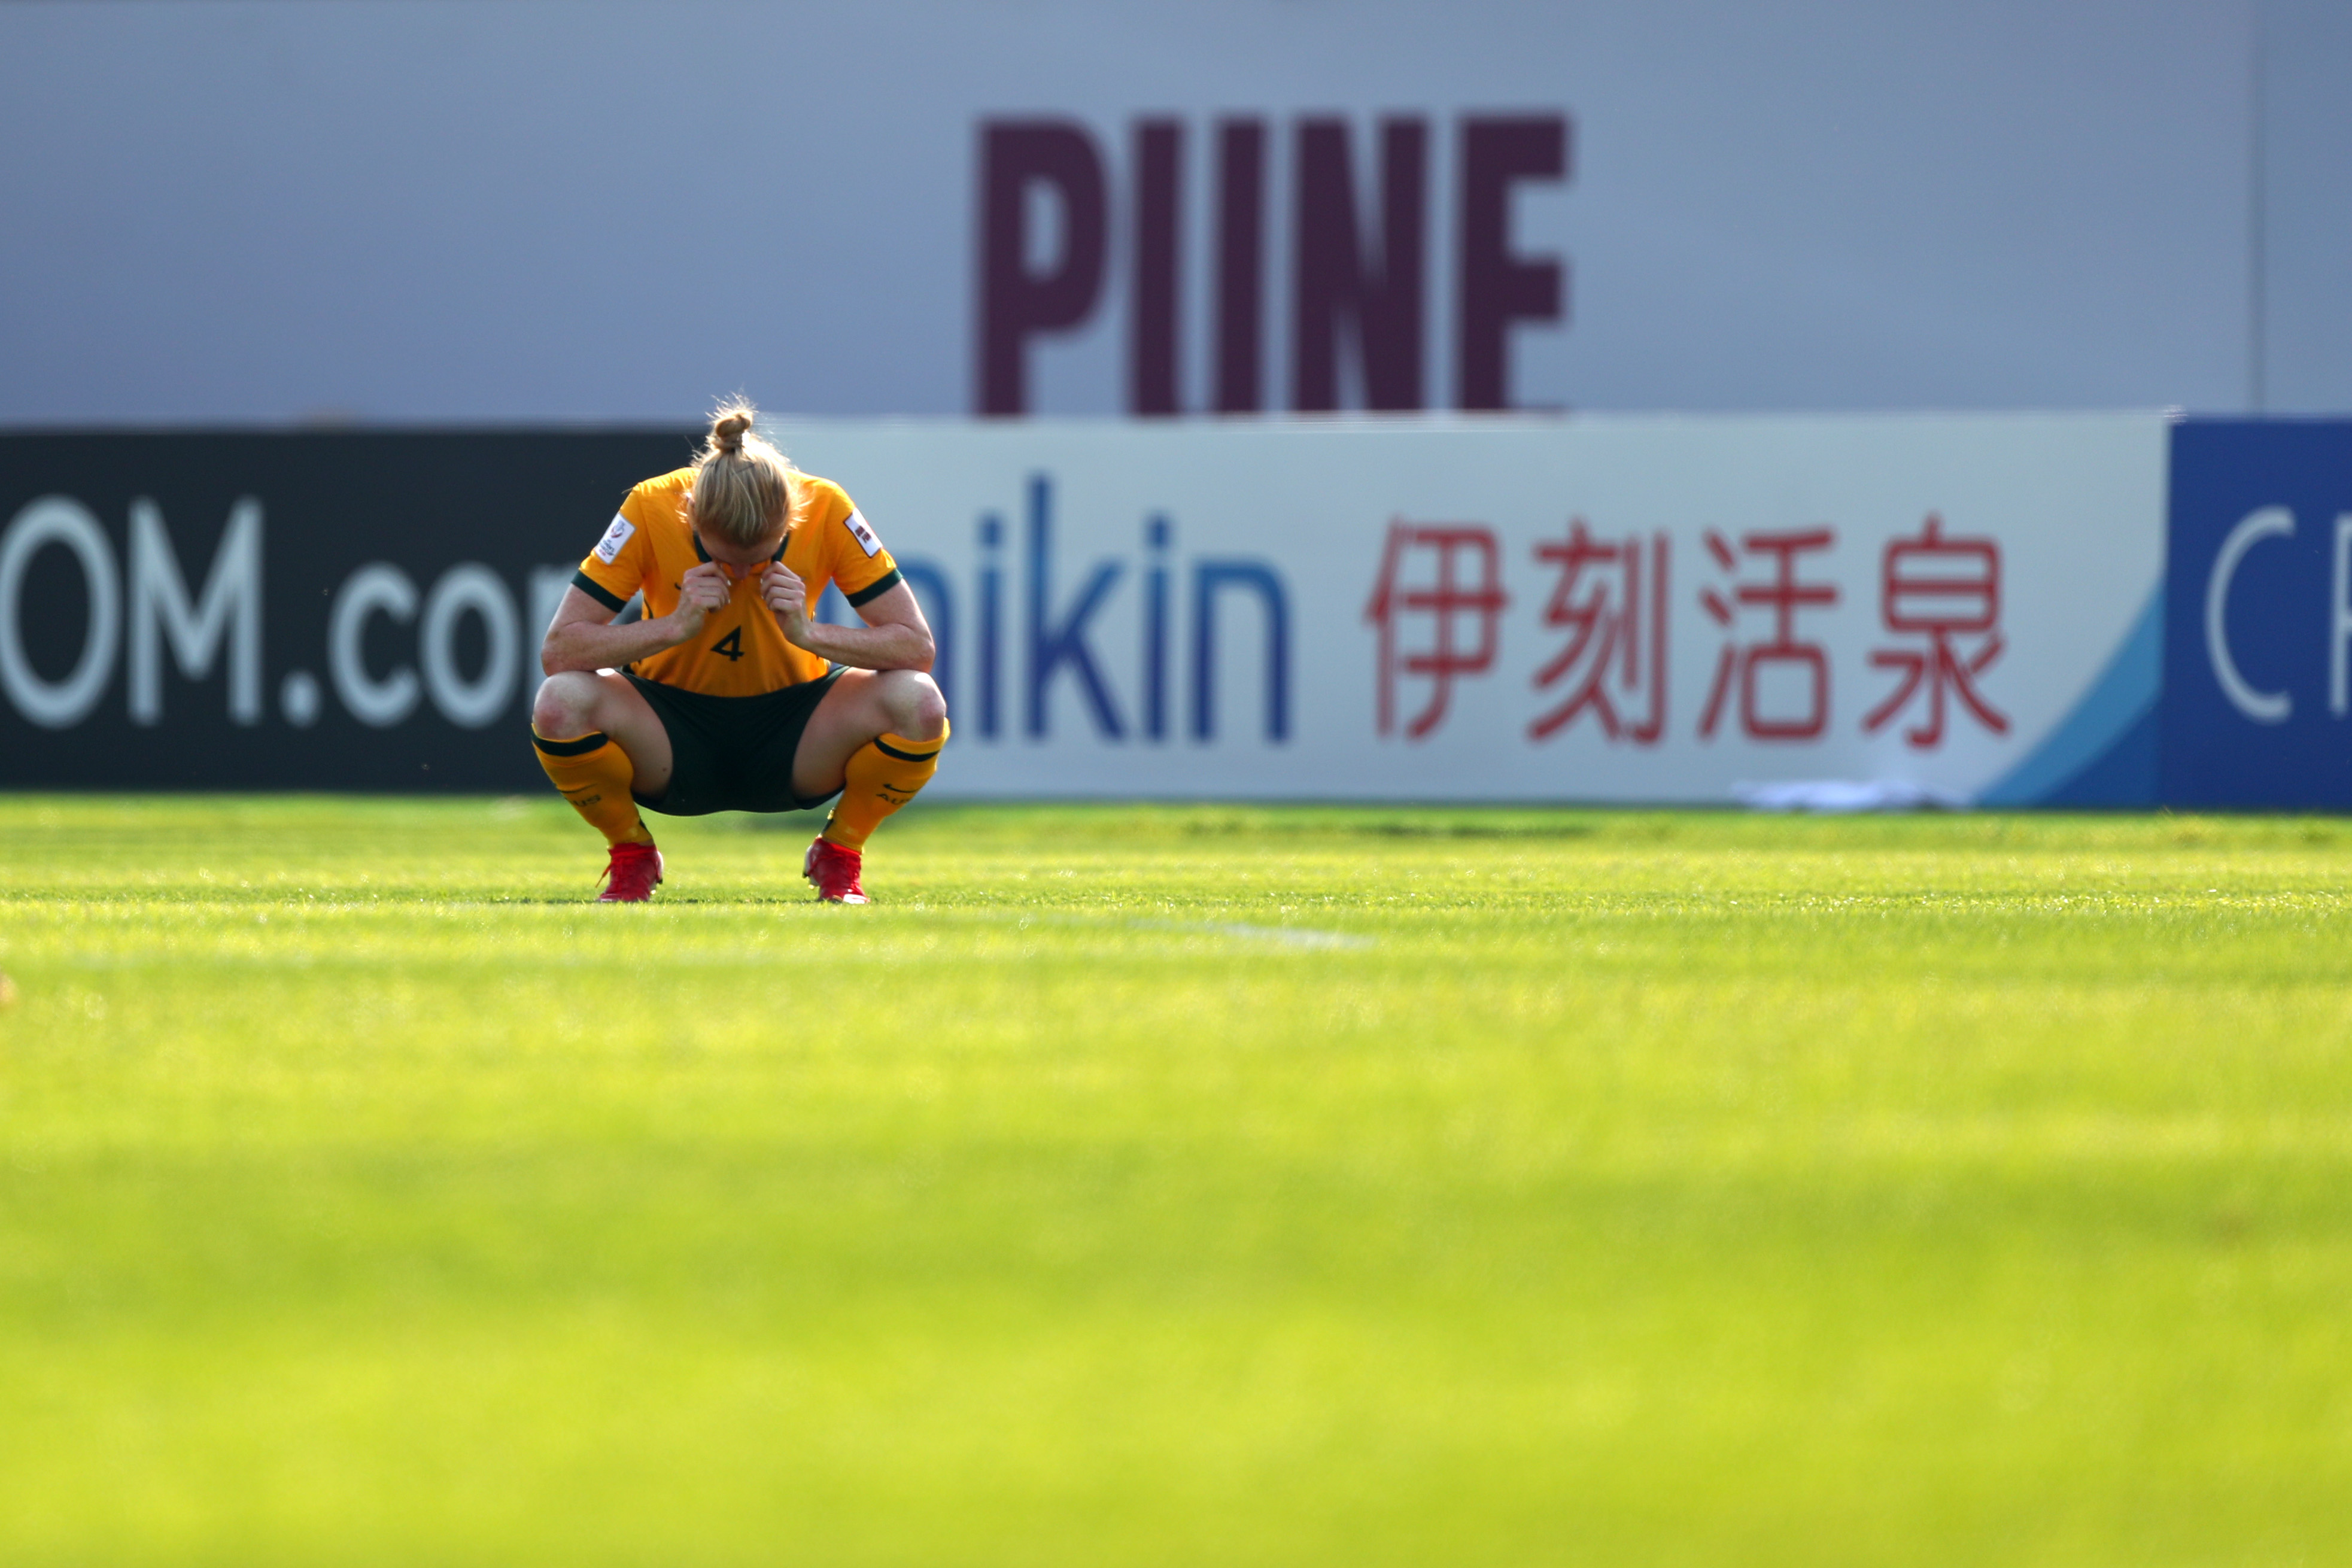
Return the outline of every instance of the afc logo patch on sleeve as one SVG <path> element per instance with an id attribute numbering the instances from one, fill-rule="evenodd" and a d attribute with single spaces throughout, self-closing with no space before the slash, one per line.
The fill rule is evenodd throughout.
<path id="1" fill-rule="evenodd" d="M 858 511 L 854 509 L 845 521 L 845 524 L 868 558 L 875 556 L 881 548 L 878 538 Z"/>
<path id="2" fill-rule="evenodd" d="M 608 565 L 615 562 L 619 553 L 635 531 L 635 526 L 625 518 L 617 514 L 594 549 L 595 555 Z"/>

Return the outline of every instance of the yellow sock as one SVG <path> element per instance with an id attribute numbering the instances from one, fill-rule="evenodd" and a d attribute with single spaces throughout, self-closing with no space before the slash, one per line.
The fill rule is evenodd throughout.
<path id="1" fill-rule="evenodd" d="M 847 762 L 845 788 L 824 829 L 823 837 L 842 847 L 859 851 L 868 837 L 883 819 L 905 805 L 936 773 L 939 752 L 948 740 L 945 727 L 939 738 L 917 742 L 888 732 L 858 750 Z"/>
<path id="2" fill-rule="evenodd" d="M 558 789 L 584 819 L 604 835 L 610 845 L 653 842 L 630 792 L 635 770 L 626 753 L 601 731 L 566 740 L 541 737 L 534 729 L 533 741 L 541 764 Z"/>

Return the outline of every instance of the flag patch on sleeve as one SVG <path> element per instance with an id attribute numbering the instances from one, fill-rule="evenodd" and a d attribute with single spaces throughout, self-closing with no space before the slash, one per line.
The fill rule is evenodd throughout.
<path id="1" fill-rule="evenodd" d="M 878 538 L 857 510 L 854 510 L 845 520 L 845 526 L 869 558 L 877 554 L 881 547 Z"/>
<path id="2" fill-rule="evenodd" d="M 615 562 L 619 553 L 635 531 L 635 525 L 617 514 L 594 549 L 595 555 L 608 565 Z"/>

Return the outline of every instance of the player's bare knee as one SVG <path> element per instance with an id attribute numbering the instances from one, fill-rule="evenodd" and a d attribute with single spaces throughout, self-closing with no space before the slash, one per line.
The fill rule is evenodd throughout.
<path id="1" fill-rule="evenodd" d="M 935 681 L 928 674 L 911 670 L 894 670 L 885 676 L 879 694 L 893 731 L 911 740 L 929 740 L 940 735 L 945 724 L 947 712 L 944 698 Z"/>
<path id="2" fill-rule="evenodd" d="M 541 684 L 532 704 L 532 727 L 548 738 L 568 738 L 593 729 L 600 690 L 594 677 L 575 671 L 565 671 L 547 678 Z"/>

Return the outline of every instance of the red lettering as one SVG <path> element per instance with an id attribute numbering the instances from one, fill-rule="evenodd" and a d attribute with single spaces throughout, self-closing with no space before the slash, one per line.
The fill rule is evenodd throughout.
<path id="1" fill-rule="evenodd" d="M 1348 126 L 1339 119 L 1307 119 L 1298 123 L 1292 383 L 1292 407 L 1301 411 L 1331 411 L 1340 407 L 1340 345 L 1352 335 L 1362 372 L 1365 406 L 1379 410 L 1416 410 L 1423 407 L 1423 343 L 1426 153 L 1427 125 L 1419 118 L 1384 120 L 1381 128 L 1381 245 L 1370 258 L 1363 247 L 1349 159 Z"/>
<path id="2" fill-rule="evenodd" d="M 1510 253 L 1508 231 L 1512 186 L 1521 181 L 1560 181 L 1567 171 L 1568 123 L 1563 116 L 1467 119 L 1463 121 L 1456 356 L 1458 405 L 1465 409 L 1497 410 L 1509 407 L 1508 331 L 1514 321 L 1558 321 L 1563 314 L 1563 267 L 1555 259 L 1525 260 Z"/>
<path id="3" fill-rule="evenodd" d="M 1093 142 L 1083 127 L 1066 121 L 988 121 L 982 132 L 983 204 L 978 404 L 982 413 L 996 416 L 1026 412 L 1026 344 L 1031 335 L 1076 327 L 1093 310 L 1103 280 L 1106 232 L 1106 193 L 1102 163 Z M 1027 271 L 1026 193 L 1034 184 L 1049 187 L 1060 203 L 1064 220 L 1061 253 L 1052 267 L 1039 274 Z"/>

